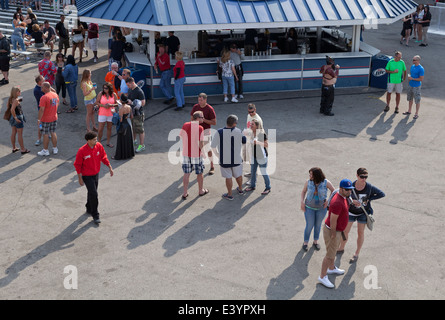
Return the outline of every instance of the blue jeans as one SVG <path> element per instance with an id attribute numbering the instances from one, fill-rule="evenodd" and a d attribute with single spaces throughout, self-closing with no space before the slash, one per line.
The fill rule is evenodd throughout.
<path id="1" fill-rule="evenodd" d="M 235 93 L 235 85 L 234 76 L 228 77 L 222 76 L 223 88 L 223 94 L 227 94 L 228 92 L 228 86 L 230 86 L 230 92 L 233 96 Z"/>
<path id="2" fill-rule="evenodd" d="M 26 51 L 26 49 L 24 41 L 22 37 L 21 36 L 13 35 L 11 37 L 11 41 L 13 46 L 13 50 L 17 50 L 17 44 L 19 44 L 22 50 L 22 51 Z"/>
<path id="3" fill-rule="evenodd" d="M 260 168 L 260 172 L 264 179 L 265 185 L 265 189 L 267 190 L 271 189 L 269 175 L 268 177 L 267 170 L 267 159 L 263 159 L 261 160 L 261 164 L 256 160 L 258 159 L 254 159 L 254 163 L 252 164 L 251 165 L 251 174 L 250 187 L 255 189 L 256 185 L 256 175 L 258 166 Z"/>
<path id="4" fill-rule="evenodd" d="M 313 228 L 314 230 L 314 239 L 315 241 L 319 240 L 320 231 L 321 229 L 321 225 L 326 214 L 327 210 L 326 208 L 323 208 L 316 210 L 307 207 L 306 206 L 304 215 L 305 213 L 306 226 L 304 232 L 304 241 L 306 244 L 309 240 L 312 230 Z"/>
<path id="5" fill-rule="evenodd" d="M 184 107 L 185 103 L 184 92 L 183 88 L 186 78 L 184 77 L 176 80 L 175 79 L 174 86 L 174 91 L 176 99 L 177 107 Z"/>
<path id="6" fill-rule="evenodd" d="M 4 9 L 8 10 L 9 8 L 9 0 L 0 0 L 1 8 Z"/>
<path id="7" fill-rule="evenodd" d="M 168 70 L 166 70 L 161 73 L 160 88 L 164 95 L 169 99 L 173 98 L 173 96 L 171 90 L 171 86 L 172 70 L 170 69 Z"/>
<path id="8" fill-rule="evenodd" d="M 68 84 L 66 84 L 66 86 L 70 100 L 70 107 L 73 108 L 77 107 L 77 97 L 76 92 L 77 82 L 72 82 Z"/>

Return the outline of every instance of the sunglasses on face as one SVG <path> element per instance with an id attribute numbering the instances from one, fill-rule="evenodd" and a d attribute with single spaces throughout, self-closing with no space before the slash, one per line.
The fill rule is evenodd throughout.
<path id="1" fill-rule="evenodd" d="M 363 179 L 367 179 L 368 177 L 369 176 L 360 175 L 359 178 Z"/>

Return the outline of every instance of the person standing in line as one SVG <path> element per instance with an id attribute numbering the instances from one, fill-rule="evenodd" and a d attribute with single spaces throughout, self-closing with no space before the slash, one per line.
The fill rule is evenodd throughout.
<path id="1" fill-rule="evenodd" d="M 23 134 L 24 122 L 26 122 L 24 114 L 22 109 L 21 102 L 22 100 L 20 87 L 14 86 L 11 90 L 10 96 L 7 103 L 7 109 L 5 115 L 10 114 L 9 119 L 8 119 L 11 126 L 11 134 L 12 154 L 20 150 L 22 155 L 31 152 L 26 148 L 24 147 Z M 20 148 L 16 148 L 16 136 L 18 137 L 18 141 Z"/>
<path id="2" fill-rule="evenodd" d="M 208 156 L 210 163 L 210 168 L 209 175 L 213 175 L 214 171 L 213 156 L 211 148 L 209 148 L 211 140 L 211 126 L 216 124 L 216 114 L 213 107 L 207 103 L 207 95 L 204 93 L 200 93 L 198 96 L 198 103 L 193 106 L 191 113 L 191 121 L 193 121 L 193 116 L 194 112 L 198 111 L 202 111 L 204 118 L 201 124 L 204 129 L 204 144 L 203 148 L 208 150 L 207 156 Z"/>
<path id="3" fill-rule="evenodd" d="M 226 121 L 226 127 L 218 129 L 212 140 L 211 146 L 215 153 L 219 159 L 221 174 L 225 181 L 227 192 L 222 195 L 223 198 L 227 200 L 233 200 L 232 191 L 233 183 L 232 179 L 234 177 L 238 186 L 236 189 L 239 195 L 244 195 L 245 193 L 242 189 L 243 171 L 243 167 L 241 153 L 241 146 L 246 143 L 246 138 L 242 133 L 240 129 L 236 128 L 238 117 L 235 115 L 229 115 Z"/>
<path id="4" fill-rule="evenodd" d="M 51 57 L 52 55 L 50 51 L 49 50 L 44 52 L 44 58 L 39 62 L 38 67 L 39 73 L 44 77 L 45 81 L 49 82 L 51 86 L 54 85 L 56 73 L 57 73 L 57 67 L 55 63 L 51 61 Z"/>
<path id="5" fill-rule="evenodd" d="M 78 67 L 75 62 L 75 59 L 73 55 L 69 55 L 67 58 L 66 64 L 62 71 L 62 75 L 65 81 L 66 86 L 70 100 L 70 109 L 67 110 L 66 113 L 72 113 L 78 110 L 77 95 L 76 91 L 77 87 L 78 75 Z"/>
<path id="6" fill-rule="evenodd" d="M 301 194 L 301 209 L 304 213 L 306 222 L 306 226 L 304 232 L 304 242 L 302 248 L 304 251 L 308 251 L 308 242 L 313 228 L 314 232 L 314 238 L 313 245 L 317 252 L 321 248 L 318 242 L 321 228 L 321 225 L 326 214 L 328 201 L 327 200 L 328 189 L 333 193 L 334 188 L 331 182 L 327 180 L 321 168 L 317 167 L 314 167 L 309 170 L 309 180 L 306 181 Z"/>
<path id="7" fill-rule="evenodd" d="M 111 165 L 104 148 L 101 143 L 97 141 L 97 133 L 93 132 L 87 132 L 85 135 L 86 144 L 78 149 L 74 163 L 74 166 L 77 173 L 80 186 L 86 185 L 87 191 L 87 195 L 86 212 L 92 216 L 95 223 L 97 224 L 101 223 L 98 210 L 98 185 L 101 162 L 109 168 L 110 177 L 112 177 L 114 173 Z"/>
<path id="8" fill-rule="evenodd" d="M 331 288 L 336 287 L 330 281 L 328 277 L 331 274 L 342 275 L 345 271 L 336 267 L 334 263 L 337 251 L 339 247 L 341 240 L 348 222 L 348 209 L 349 207 L 348 200 L 354 187 L 349 179 L 343 179 L 340 183 L 338 192 L 333 196 L 329 206 L 328 217 L 326 218 L 323 230 L 323 235 L 327 251 L 322 263 L 321 272 L 317 281 L 326 287 Z"/>
<path id="9" fill-rule="evenodd" d="M 97 132 L 98 130 L 96 126 L 95 119 L 94 105 L 96 104 L 96 93 L 95 89 L 98 87 L 94 85 L 91 79 L 92 74 L 90 69 L 85 69 L 83 72 L 80 85 L 84 98 L 84 103 L 86 107 L 86 131 L 93 131 Z M 90 129 L 90 122 L 92 125 L 92 129 Z"/>
<path id="10" fill-rule="evenodd" d="M 413 64 L 410 69 L 410 73 L 408 76 L 409 83 L 407 95 L 407 99 L 409 103 L 408 111 L 403 113 L 403 115 L 410 115 L 412 111 L 413 99 L 416 104 L 416 112 L 413 118 L 416 119 L 419 117 L 419 113 L 421 97 L 421 85 L 424 78 L 424 68 L 420 64 L 421 56 L 417 55 L 413 57 Z"/>
<path id="11" fill-rule="evenodd" d="M 224 102 L 228 102 L 228 89 L 230 86 L 230 92 L 232 97 L 231 102 L 235 103 L 239 101 L 235 97 L 235 81 L 238 81 L 238 77 L 236 73 L 234 61 L 230 59 L 230 51 L 224 51 L 222 55 L 220 62 L 219 60 L 219 65 L 222 69 L 222 76 L 223 88 Z"/>
<path id="12" fill-rule="evenodd" d="M 403 82 L 406 77 L 406 67 L 405 63 L 402 59 L 402 53 L 399 51 L 395 51 L 394 58 L 389 61 L 388 62 L 385 68 L 387 74 L 389 74 L 388 79 L 386 101 L 386 106 L 383 112 L 388 112 L 390 109 L 389 104 L 390 106 L 391 96 L 392 92 L 395 91 L 396 95 L 396 105 L 394 113 L 399 113 L 400 96 L 403 90 Z"/>
<path id="13" fill-rule="evenodd" d="M 258 120 L 253 119 L 250 127 L 252 131 L 252 140 L 251 144 L 253 151 L 251 151 L 252 158 L 250 162 L 251 164 L 251 175 L 250 186 L 245 189 L 244 192 L 249 192 L 255 190 L 256 186 L 256 178 L 258 166 L 260 168 L 260 172 L 263 177 L 265 184 L 265 190 L 260 194 L 265 195 L 271 193 L 270 179 L 267 172 L 268 154 L 268 141 L 267 136 L 263 128 Z"/>
<path id="14" fill-rule="evenodd" d="M 373 215 L 373 210 L 371 206 L 371 201 L 385 197 L 385 193 L 376 187 L 367 182 L 368 176 L 368 172 L 366 168 L 359 168 L 357 171 L 357 180 L 353 182 L 354 191 L 351 195 L 351 199 L 359 201 L 369 215 Z M 349 262 L 354 263 L 358 260 L 359 254 L 364 242 L 364 237 L 365 227 L 367 223 L 367 217 L 361 206 L 358 207 L 352 203 L 349 207 L 349 220 L 346 228 L 344 232 L 346 240 L 342 240 L 338 252 L 340 253 L 344 252 L 344 249 L 347 242 L 348 236 L 354 222 L 357 221 L 357 229 L 358 233 L 356 250 Z"/>
<path id="15" fill-rule="evenodd" d="M 337 64 L 336 66 L 333 57 L 326 56 L 326 64 L 322 66 L 319 72 L 322 74 L 321 100 L 320 105 L 320 113 L 321 113 L 327 116 L 334 116 L 334 112 L 333 114 L 332 111 L 335 95 L 335 84 L 337 80 L 339 73 L 340 66 Z"/>
<path id="16" fill-rule="evenodd" d="M 156 73 L 161 73 L 161 77 L 159 86 L 163 94 L 166 96 L 167 100 L 164 101 L 164 104 L 170 104 L 174 101 L 174 97 L 171 91 L 171 84 L 172 72 L 170 62 L 170 58 L 168 54 L 164 45 L 160 43 L 159 47 L 159 51 L 156 56 L 156 60 L 154 66 Z"/>
<path id="17" fill-rule="evenodd" d="M 175 54 L 175 58 L 177 62 L 173 68 L 174 80 L 174 91 L 176 99 L 177 107 L 173 110 L 178 111 L 185 107 L 184 84 L 186 80 L 185 73 L 185 64 L 183 60 L 183 53 L 178 50 Z"/>
<path id="18" fill-rule="evenodd" d="M 232 44 L 230 47 L 230 59 L 234 62 L 235 66 L 235 69 L 237 77 L 237 81 L 235 81 L 235 98 L 243 99 L 244 98 L 243 93 L 243 85 L 242 78 L 244 73 L 242 63 L 242 58 L 240 49 L 238 49 L 236 44 Z"/>
<path id="19" fill-rule="evenodd" d="M 429 9 L 429 5 L 425 5 L 424 10 L 424 14 L 422 19 L 419 19 L 418 23 L 420 27 L 422 30 L 422 36 L 423 34 L 422 42 L 419 46 L 425 47 L 428 46 L 428 31 L 432 17 Z"/>
<path id="20" fill-rule="evenodd" d="M 51 90 L 51 85 L 47 82 L 43 82 L 42 86 L 42 90 L 44 94 L 40 99 L 40 108 L 38 114 L 38 124 L 41 125 L 41 128 L 43 136 L 43 149 L 37 153 L 40 156 L 49 156 L 50 154 L 48 149 L 49 145 L 49 135 L 51 135 L 51 140 L 53 147 L 53 153 L 54 155 L 58 154 L 57 141 L 57 136 L 56 132 L 58 116 L 57 111 L 59 104 L 59 97 L 55 92 Z"/>
<path id="21" fill-rule="evenodd" d="M 185 200 L 188 196 L 188 188 L 190 176 L 193 170 L 194 170 L 197 175 L 197 179 L 199 192 L 199 196 L 205 196 L 209 191 L 203 188 L 203 180 L 204 182 L 203 174 L 205 167 L 203 163 L 202 154 L 201 152 L 203 148 L 203 134 L 204 130 L 201 124 L 204 118 L 202 111 L 195 111 L 192 116 L 193 120 L 189 122 L 184 123 L 181 130 L 180 135 L 183 145 L 183 154 L 182 169 L 184 173 L 183 178 L 183 190 L 182 199 Z"/>

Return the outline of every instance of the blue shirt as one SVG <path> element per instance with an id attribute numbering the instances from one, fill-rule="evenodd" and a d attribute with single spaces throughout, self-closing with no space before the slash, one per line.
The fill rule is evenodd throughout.
<path id="1" fill-rule="evenodd" d="M 424 69 L 420 64 L 417 66 L 413 64 L 411 67 L 410 72 L 411 77 L 414 78 L 418 78 L 422 76 L 424 76 Z M 421 81 L 411 80 L 409 82 L 409 86 L 414 87 L 420 87 L 421 85 Z"/>

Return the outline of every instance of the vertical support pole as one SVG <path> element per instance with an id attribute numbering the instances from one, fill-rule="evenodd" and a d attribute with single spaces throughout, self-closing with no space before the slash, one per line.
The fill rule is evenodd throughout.
<path id="1" fill-rule="evenodd" d="M 353 28 L 352 43 L 351 52 L 359 52 L 360 44 L 360 35 L 361 25 L 354 25 Z"/>
<path id="2" fill-rule="evenodd" d="M 151 87 L 150 85 L 151 95 L 152 99 L 154 99 L 154 85 L 153 80 L 154 68 L 154 64 L 156 60 L 156 56 L 155 37 L 155 31 L 149 31 L 149 40 L 150 38 L 149 45 L 149 50 L 148 50 L 150 65 L 150 71 Z"/>

